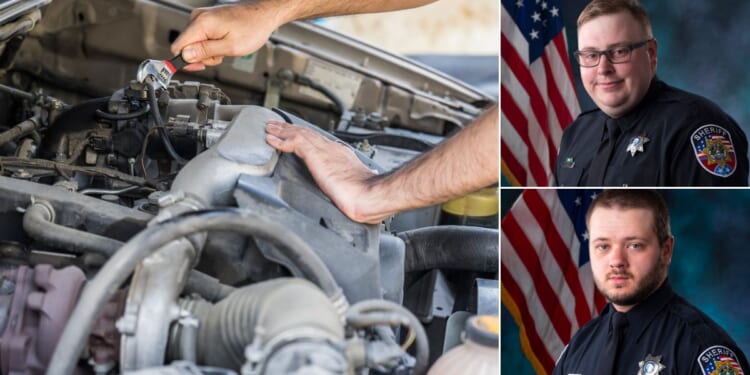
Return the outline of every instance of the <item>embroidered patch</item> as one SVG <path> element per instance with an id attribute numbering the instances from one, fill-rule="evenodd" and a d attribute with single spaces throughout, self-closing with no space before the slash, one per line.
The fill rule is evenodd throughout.
<path id="1" fill-rule="evenodd" d="M 724 346 L 717 345 L 708 348 L 700 354 L 697 360 L 701 369 L 701 374 L 708 375 L 744 375 L 744 371 L 738 361 L 737 357 L 733 351 Z"/>
<path id="2" fill-rule="evenodd" d="M 729 132 L 720 126 L 712 124 L 708 124 L 702 126 L 693 133 L 691 137 L 691 141 L 697 160 L 705 170 L 714 175 L 721 177 L 728 177 L 732 175 L 736 169 L 737 160 L 734 147 Z"/>

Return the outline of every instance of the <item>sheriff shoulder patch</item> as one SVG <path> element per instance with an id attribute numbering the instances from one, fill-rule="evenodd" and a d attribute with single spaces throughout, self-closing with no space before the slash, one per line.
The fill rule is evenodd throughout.
<path id="1" fill-rule="evenodd" d="M 734 352 L 725 346 L 717 345 L 708 348 L 700 354 L 697 360 L 701 370 L 701 374 L 708 375 L 744 375 L 744 371 L 741 366 Z"/>
<path id="2" fill-rule="evenodd" d="M 691 142 L 697 159 L 699 163 L 707 172 L 720 177 L 728 177 L 732 175 L 736 169 L 737 164 L 737 160 L 730 133 L 722 127 L 714 124 L 706 124 L 697 129 L 691 136 Z"/>

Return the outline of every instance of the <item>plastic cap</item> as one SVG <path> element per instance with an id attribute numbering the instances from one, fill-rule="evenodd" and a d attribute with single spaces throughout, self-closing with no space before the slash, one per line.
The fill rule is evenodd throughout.
<path id="1" fill-rule="evenodd" d="M 483 346 L 499 348 L 499 320 L 498 316 L 484 315 L 479 315 L 471 318 L 467 321 L 465 331 L 466 339 L 474 342 Z"/>

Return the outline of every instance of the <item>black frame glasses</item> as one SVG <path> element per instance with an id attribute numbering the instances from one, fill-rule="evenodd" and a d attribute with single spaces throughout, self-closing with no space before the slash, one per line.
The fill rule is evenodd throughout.
<path id="1" fill-rule="evenodd" d="M 573 54 L 577 63 L 582 67 L 594 67 L 598 66 L 601 60 L 601 56 L 604 55 L 611 64 L 617 64 L 629 62 L 632 54 L 632 51 L 645 45 L 655 39 L 653 37 L 646 40 L 627 45 L 616 46 L 603 51 L 592 50 L 578 51 L 574 52 Z"/>

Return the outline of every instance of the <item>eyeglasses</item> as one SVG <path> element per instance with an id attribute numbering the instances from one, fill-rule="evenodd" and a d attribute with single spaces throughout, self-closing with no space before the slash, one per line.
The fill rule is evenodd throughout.
<path id="1" fill-rule="evenodd" d="M 573 53 L 578 64 L 583 67 L 595 67 L 599 65 L 602 55 L 606 56 L 608 61 L 613 64 L 625 63 L 630 61 L 632 51 L 645 45 L 655 39 L 651 38 L 643 41 L 628 45 L 613 47 L 603 51 L 591 50 L 577 51 Z"/>

